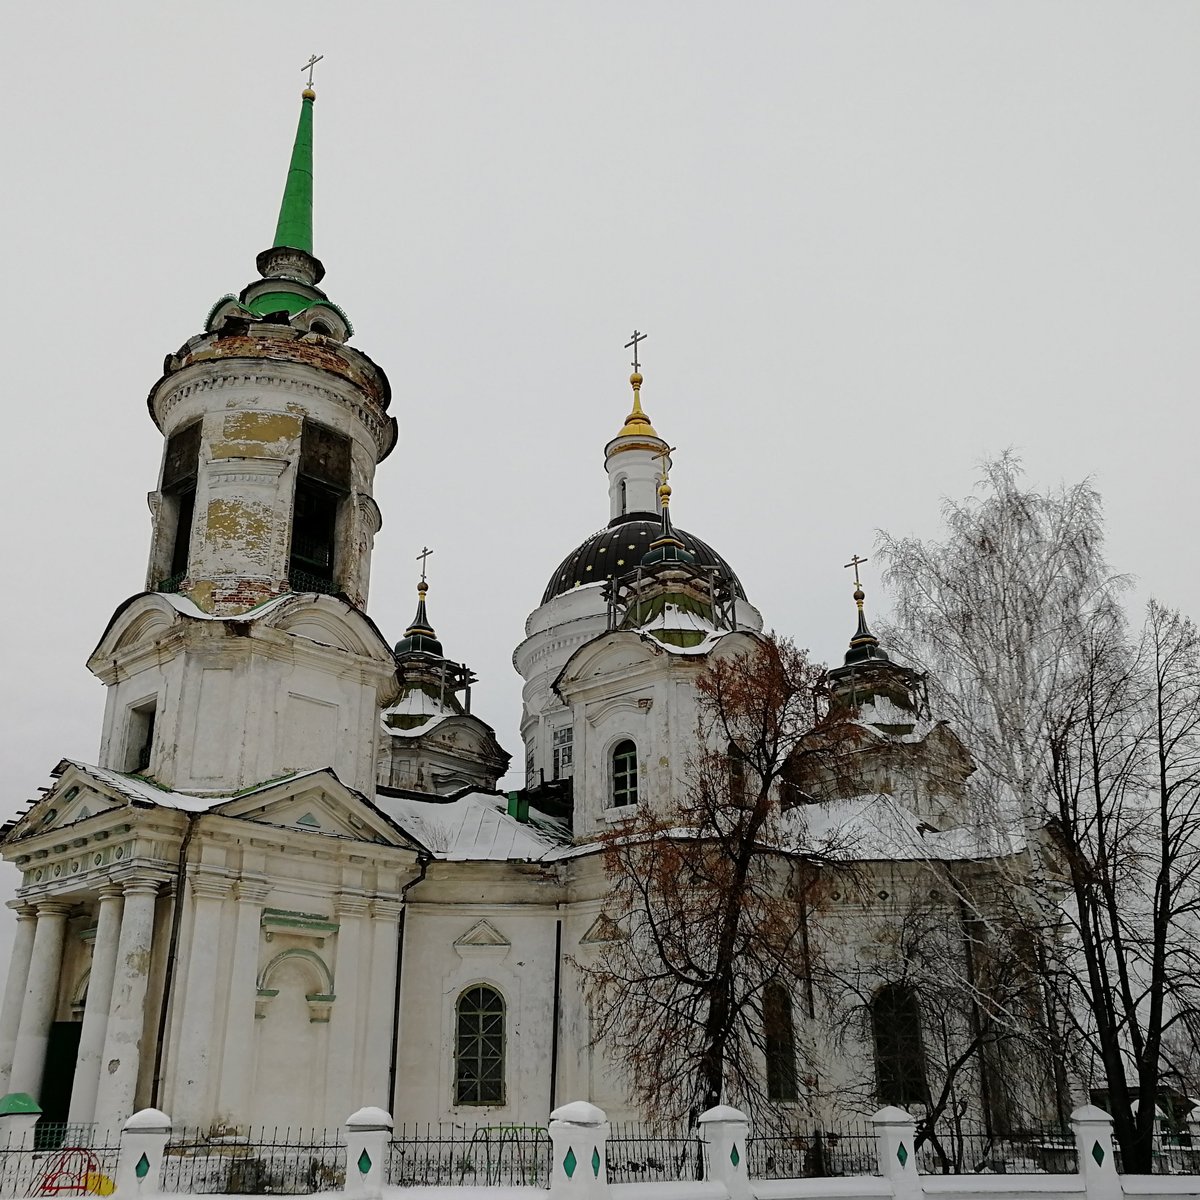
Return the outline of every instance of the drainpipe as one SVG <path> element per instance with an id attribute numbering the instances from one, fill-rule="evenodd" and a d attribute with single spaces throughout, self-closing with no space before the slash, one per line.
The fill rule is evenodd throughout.
<path id="1" fill-rule="evenodd" d="M 188 813 L 187 818 L 188 824 L 180 844 L 174 883 L 174 900 L 162 995 L 156 1037 L 154 1065 L 150 1102 L 150 1108 L 159 1108 L 161 1082 L 167 1027 L 167 1020 L 174 981 L 185 891 L 185 873 L 190 844 L 202 813 Z"/>
<path id="2" fill-rule="evenodd" d="M 562 921 L 560 917 L 556 922 L 552 1018 L 552 1031 L 549 1098 L 549 1111 L 553 1112 L 556 1108 L 558 1056 L 559 1052 L 559 1026 L 561 1014 L 560 992 L 562 931 Z"/>
<path id="3" fill-rule="evenodd" d="M 389 1112 L 395 1113 L 396 1084 L 401 998 L 401 985 L 403 966 L 404 939 L 407 913 L 406 897 L 409 890 L 425 879 L 427 868 L 431 860 L 428 855 L 419 855 L 418 860 L 420 870 L 417 876 L 401 888 L 401 911 L 398 924 L 397 964 L 396 969 L 395 996 L 391 1034 L 389 1077 Z"/>

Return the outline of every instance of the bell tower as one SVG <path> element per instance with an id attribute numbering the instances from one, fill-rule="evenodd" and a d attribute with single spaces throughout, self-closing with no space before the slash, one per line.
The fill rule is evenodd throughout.
<path id="1" fill-rule="evenodd" d="M 382 520 L 371 494 L 375 468 L 397 442 L 396 422 L 387 413 L 391 393 L 385 373 L 363 353 L 347 345 L 353 331 L 348 316 L 319 289 L 325 270 L 312 251 L 314 89 L 306 87 L 273 244 L 257 256 L 258 279 L 213 305 L 202 331 L 165 359 L 164 373 L 148 395 L 149 410 L 165 441 L 158 489 L 148 496 L 154 520 L 146 589 L 186 595 L 208 614 L 237 615 L 286 592 L 342 595 L 360 609 L 367 600 L 372 544 Z"/>
<path id="2" fill-rule="evenodd" d="M 379 713 L 397 693 L 396 666 L 390 648 L 365 614 L 373 540 L 382 523 L 373 495 L 374 470 L 398 440 L 386 374 L 370 358 L 348 344 L 353 332 L 348 316 L 319 287 L 326 270 L 313 253 L 313 120 L 316 95 L 310 84 L 302 93 L 299 119 L 273 243 L 257 256 L 258 279 L 213 304 L 202 331 L 166 358 L 162 376 L 150 390 L 147 406 L 165 440 L 158 486 L 148 497 L 154 520 L 145 590 L 119 609 L 88 664 L 108 689 L 99 765 L 179 791 L 224 794 L 304 770 L 331 768 L 344 783 L 368 793 L 374 788 Z"/>

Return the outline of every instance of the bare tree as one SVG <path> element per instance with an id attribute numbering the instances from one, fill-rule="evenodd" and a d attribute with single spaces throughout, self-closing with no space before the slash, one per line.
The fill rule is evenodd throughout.
<path id="1" fill-rule="evenodd" d="M 965 502 L 946 504 L 947 536 L 940 544 L 881 536 L 897 601 L 892 638 L 929 673 L 935 707 L 950 714 L 981 769 L 973 788 L 983 818 L 1022 826 L 1030 853 L 1010 859 L 1009 920 L 1034 938 L 1053 1062 L 1071 1061 L 1081 1077 L 1102 1080 L 1126 1170 L 1149 1170 L 1156 1103 L 1161 1099 L 1169 1046 L 1179 1043 L 1187 1013 L 1195 1011 L 1197 873 L 1200 867 L 1200 665 L 1195 628 L 1185 618 L 1152 604 L 1141 639 L 1130 639 L 1118 600 L 1124 583 L 1104 562 L 1100 498 L 1087 482 L 1045 493 L 1022 488 L 1018 461 L 1009 455 L 986 465 L 982 491 Z"/>
<path id="2" fill-rule="evenodd" d="M 1200 750 L 1200 640 L 1192 621 L 1151 601 L 1140 639 L 1134 642 L 1111 630 L 1088 639 L 1075 680 L 1050 720 L 1051 835 L 1069 895 L 1050 947 L 1049 980 L 1079 1048 L 1098 1064 L 1126 1171 L 1149 1171 L 1152 1162 L 1154 1122 L 1172 1072 L 1169 1052 L 1200 1007 Z"/>
<path id="3" fill-rule="evenodd" d="M 794 1095 L 796 1039 L 790 1001 L 808 994 L 813 966 L 808 943 L 809 917 L 824 887 L 820 868 L 834 857 L 834 847 L 809 845 L 801 816 L 780 803 L 784 772 L 807 758 L 832 764 L 852 730 L 843 713 L 831 709 L 823 695 L 824 671 L 789 641 L 771 636 L 754 640 L 749 650 L 713 660 L 697 686 L 700 726 L 684 799 L 671 806 L 647 804 L 603 838 L 611 891 L 603 912 L 625 932 L 605 942 L 596 961 L 581 963 L 598 1033 L 624 1068 L 638 1104 L 652 1117 L 693 1120 L 701 1111 L 723 1101 L 743 1105 L 763 1120 L 770 1115 L 764 1055 L 792 1056 L 793 1062 L 774 1062 L 772 1086 Z M 773 985 L 782 985 L 790 1002 L 785 1011 L 768 997 Z"/>
<path id="4" fill-rule="evenodd" d="M 1041 818 L 1049 720 L 1059 703 L 1065 678 L 1071 673 L 1080 636 L 1097 619 L 1110 620 L 1125 579 L 1114 575 L 1103 559 L 1103 526 L 1100 496 L 1088 481 L 1042 493 L 1022 486 L 1022 468 L 1017 456 L 1007 453 L 986 463 L 979 491 L 964 501 L 944 501 L 945 540 L 938 542 L 880 534 L 880 552 L 888 564 L 884 577 L 895 593 L 894 619 L 886 629 L 888 643 L 928 675 L 932 708 L 951 723 L 970 748 L 980 772 L 974 787 L 977 798 L 995 805 L 1012 802 L 1035 823 Z"/>

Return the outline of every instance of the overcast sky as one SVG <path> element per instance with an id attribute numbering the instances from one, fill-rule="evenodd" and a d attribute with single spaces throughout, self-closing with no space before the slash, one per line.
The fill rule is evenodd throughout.
<path id="1" fill-rule="evenodd" d="M 270 243 L 299 106 L 300 64 L 317 52 L 315 246 L 329 295 L 351 314 L 358 345 L 389 372 L 402 439 L 375 481 L 384 524 L 376 543 L 370 613 L 393 642 L 412 616 L 417 551 L 432 546 L 430 613 L 448 652 L 481 675 L 474 705 L 519 764 L 519 681 L 509 659 L 556 563 L 608 517 L 603 448 L 629 409 L 627 334 L 643 328 L 644 404 L 659 431 L 677 445 L 673 515 L 727 557 L 768 622 L 827 660 L 841 655 L 854 623 L 847 558 L 870 553 L 876 528 L 935 537 L 941 496 L 966 494 L 982 457 L 1016 446 L 1039 485 L 1092 475 L 1107 501 L 1111 560 L 1163 601 L 1200 613 L 1200 574 L 1190 542 L 1200 494 L 1196 463 L 1200 209 L 1200 5 L 1193 3 L 646 3 L 207 2 L 4 5 L 2 342 L 7 419 L 0 490 L 9 530 L 3 591 L 3 810 L 16 811 L 63 755 L 95 761 L 104 695 L 83 664 L 117 605 L 142 588 L 161 443 L 144 404 L 165 355 L 198 331 L 212 302 L 255 278 L 254 255 Z M 873 614 L 887 607 L 868 565 L 864 575 Z"/>

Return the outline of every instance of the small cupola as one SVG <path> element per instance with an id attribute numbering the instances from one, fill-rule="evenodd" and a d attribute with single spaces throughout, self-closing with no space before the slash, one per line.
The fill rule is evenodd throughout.
<path id="1" fill-rule="evenodd" d="M 856 627 L 844 657 L 843 665 L 828 672 L 829 691 L 835 702 L 855 712 L 863 720 L 888 733 L 910 733 L 927 708 L 924 676 L 913 669 L 893 662 L 869 627 L 865 613 L 865 595 L 858 568 L 868 560 L 855 555 L 847 566 L 855 570 L 855 587 L 853 595 L 857 611 Z"/>

